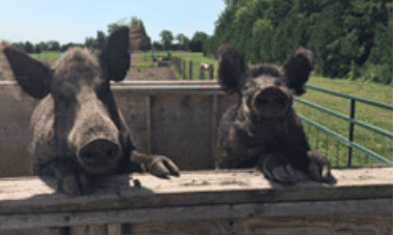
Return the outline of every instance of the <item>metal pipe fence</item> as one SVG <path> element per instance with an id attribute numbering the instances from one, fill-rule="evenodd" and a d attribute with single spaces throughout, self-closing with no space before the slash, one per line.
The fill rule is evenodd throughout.
<path id="1" fill-rule="evenodd" d="M 393 133 L 362 121 L 355 119 L 355 103 L 356 101 L 393 111 L 393 105 L 356 96 L 340 92 L 334 91 L 329 90 L 306 84 L 305 87 L 314 90 L 322 92 L 341 97 L 350 99 L 350 112 L 349 116 L 347 116 L 329 109 L 297 97 L 294 98 L 294 100 L 307 105 L 313 108 L 337 117 L 349 122 L 349 138 L 346 138 L 331 130 L 300 115 L 299 114 L 299 118 L 306 123 L 329 135 L 338 140 L 348 147 L 347 154 L 347 166 L 350 167 L 352 160 L 352 150 L 355 149 L 381 163 L 386 164 L 393 165 L 393 162 L 374 152 L 354 142 L 353 143 L 354 133 L 354 124 L 358 125 L 375 132 L 386 137 L 393 139 Z M 328 151 L 327 146 L 325 146 L 327 152 Z"/>

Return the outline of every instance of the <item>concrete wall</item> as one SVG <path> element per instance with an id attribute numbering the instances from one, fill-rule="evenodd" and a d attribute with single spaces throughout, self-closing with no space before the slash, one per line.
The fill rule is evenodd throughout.
<path id="1" fill-rule="evenodd" d="M 223 93 L 215 82 L 125 82 L 113 84 L 112 89 L 118 106 L 124 115 L 127 123 L 133 132 L 132 136 L 136 146 L 141 152 L 166 155 L 176 162 L 181 170 L 208 169 L 214 168 L 214 154 L 220 154 L 215 150 L 216 136 L 216 128 L 223 113 L 227 108 L 235 103 L 238 95 L 229 96 Z M 18 86 L 11 82 L 1 82 L 0 87 L 0 156 L 1 160 L 0 169 L 0 177 L 31 175 L 32 158 L 28 151 L 32 137 L 32 133 L 29 127 L 29 120 L 32 112 L 38 101 L 23 93 Z"/>

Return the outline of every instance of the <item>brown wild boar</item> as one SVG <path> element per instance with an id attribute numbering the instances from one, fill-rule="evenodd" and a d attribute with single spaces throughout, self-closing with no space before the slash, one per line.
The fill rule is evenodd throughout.
<path id="1" fill-rule="evenodd" d="M 248 66 L 240 55 L 231 45 L 225 44 L 219 47 L 217 52 L 219 64 L 218 73 L 219 81 L 224 90 L 230 93 L 238 92 L 239 98 L 238 103 L 230 108 L 223 116 L 219 128 L 219 146 L 225 154 L 216 158 L 216 165 L 222 168 L 245 168 L 256 167 L 262 171 L 267 179 L 282 183 L 292 183 L 308 179 L 319 181 L 330 181 L 331 177 L 330 170 L 330 164 L 325 155 L 318 151 L 311 151 L 306 138 L 301 122 L 292 107 L 293 96 L 302 95 L 305 91 L 302 87 L 307 80 L 313 65 L 313 57 L 312 52 L 301 46 L 293 51 L 289 58 L 285 60 L 282 66 L 278 66 L 271 63 L 264 63 Z"/>
<path id="2" fill-rule="evenodd" d="M 34 159 L 35 173 L 41 176 L 52 176 L 56 178 L 60 190 L 70 195 L 88 194 L 94 191 L 93 185 L 98 176 L 103 176 L 111 174 L 122 174 L 146 170 L 159 177 L 168 177 L 168 175 L 179 175 L 179 171 L 175 164 L 165 156 L 157 155 L 147 155 L 136 151 L 131 138 L 130 131 L 121 113 L 117 108 L 110 87 L 110 81 L 120 81 L 124 79 L 130 65 L 129 42 L 129 32 L 127 27 L 121 27 L 110 35 L 105 48 L 100 55 L 94 56 L 86 49 L 77 47 L 71 48 L 57 60 L 52 67 L 10 46 L 6 47 L 4 51 L 17 81 L 24 91 L 33 97 L 41 100 L 32 114 L 31 125 L 34 134 L 31 149 Z"/>

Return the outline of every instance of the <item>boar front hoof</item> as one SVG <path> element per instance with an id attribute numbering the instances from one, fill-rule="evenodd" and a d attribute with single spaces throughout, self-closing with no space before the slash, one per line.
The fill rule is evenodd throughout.
<path id="1" fill-rule="evenodd" d="M 308 168 L 310 176 L 310 178 L 316 181 L 321 182 L 331 182 L 333 179 L 331 174 L 331 170 L 330 163 L 326 156 L 322 153 L 319 151 L 315 150 L 311 150 L 307 152 L 307 155 L 310 160 L 309 168 Z"/>
<path id="2" fill-rule="evenodd" d="M 171 160 L 165 156 L 161 155 L 152 155 L 150 161 L 147 165 L 148 171 L 152 174 L 158 177 L 166 179 L 169 179 L 169 175 L 178 176 L 179 176 L 179 171 L 178 167 L 174 164 L 172 160 Z"/>
<path id="3" fill-rule="evenodd" d="M 275 181 L 282 184 L 287 184 L 291 185 L 297 182 L 304 181 L 308 179 L 307 175 L 303 171 L 296 169 L 290 164 L 285 156 L 277 153 L 275 154 L 269 154 L 264 157 L 260 165 L 261 170 L 264 175 L 267 179 Z"/>

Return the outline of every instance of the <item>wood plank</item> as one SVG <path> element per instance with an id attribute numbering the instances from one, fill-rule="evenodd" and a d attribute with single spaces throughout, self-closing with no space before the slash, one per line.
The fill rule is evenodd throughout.
<path id="1" fill-rule="evenodd" d="M 37 228 L 33 229 L 27 229 L 9 230 L 0 230 L 0 234 L 3 235 L 27 235 L 25 234 L 32 235 L 63 235 L 63 229 L 61 228 Z"/>
<path id="2" fill-rule="evenodd" d="M 126 175 L 114 176 L 102 181 L 94 195 L 73 198 L 61 193 L 56 193 L 56 190 L 48 185 L 56 185 L 55 181 L 51 178 L 28 177 L 0 178 L 0 215 L 28 213 L 59 212 L 99 210 L 104 210 L 108 208 L 118 209 L 170 206 L 186 206 L 222 203 L 254 203 L 292 201 L 311 201 L 392 198 L 393 168 L 389 167 L 375 168 L 331 170 L 337 181 L 336 185 L 331 185 L 313 182 L 303 182 L 293 186 L 284 186 L 267 181 L 260 172 L 251 170 L 209 171 L 182 172 L 180 178 L 174 177 L 168 180 L 160 179 L 148 174 L 135 174 L 130 177 Z M 133 180 L 138 180 L 142 187 L 133 187 Z"/>
<path id="3" fill-rule="evenodd" d="M 329 215 L 308 215 L 299 217 L 291 216 L 286 216 L 263 218 L 244 218 L 226 219 L 204 220 L 196 220 L 165 222 L 157 222 L 135 223 L 129 226 L 129 229 L 124 233 L 129 234 L 280 234 L 339 234 L 392 234 L 392 222 L 389 213 L 385 214 L 367 214 L 337 214 L 333 216 Z"/>
<path id="4" fill-rule="evenodd" d="M 108 230 L 107 234 L 114 235 L 121 235 L 122 233 L 122 224 L 116 223 L 114 224 L 108 224 L 107 227 L 107 232 Z"/>
<path id="5" fill-rule="evenodd" d="M 329 215 L 333 216 L 337 214 L 344 213 L 366 215 L 367 213 L 384 216 L 389 215 L 390 219 L 392 218 L 392 198 L 386 199 L 351 200 L 331 201 L 318 201 L 296 202 L 270 203 L 221 204 L 192 206 L 161 207 L 157 208 L 125 209 L 111 209 L 85 212 L 81 211 L 75 212 L 26 214 L 12 215 L 0 215 L 0 230 L 23 229 L 41 227 L 65 227 L 74 226 L 77 232 L 81 230 L 89 230 L 85 227 L 76 227 L 78 225 L 89 225 L 96 229 L 93 225 L 102 225 L 114 223 L 131 223 L 161 221 L 182 221 L 200 219 L 223 219 L 265 217 L 286 216 L 294 216 L 301 217 L 307 215 Z"/>
<path id="6" fill-rule="evenodd" d="M 90 235 L 107 234 L 107 226 L 105 225 L 87 224 L 82 224 L 84 225 L 80 225 L 72 226 L 69 230 L 69 235 Z"/>
<path id="7" fill-rule="evenodd" d="M 210 167 L 211 165 L 214 169 L 215 168 L 215 164 L 216 148 L 217 144 L 216 139 L 217 123 L 218 115 L 218 97 L 217 95 L 213 95 L 212 98 L 212 110 L 211 115 L 212 113 L 211 122 L 211 142 L 210 151 L 211 153 L 210 158 L 211 156 L 210 163 Z"/>
<path id="8" fill-rule="evenodd" d="M 146 115 L 146 119 L 147 137 L 147 154 L 149 154 L 150 155 L 152 151 L 151 141 L 152 137 L 151 126 L 151 114 L 150 99 L 150 95 L 147 95 L 145 98 Z"/>

